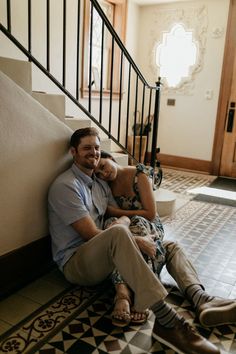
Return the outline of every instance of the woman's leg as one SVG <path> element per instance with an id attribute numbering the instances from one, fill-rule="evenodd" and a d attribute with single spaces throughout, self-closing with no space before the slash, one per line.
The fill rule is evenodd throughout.
<path id="1" fill-rule="evenodd" d="M 189 286 L 197 284 L 202 286 L 197 273 L 194 267 L 187 257 L 185 253 L 182 248 L 176 242 L 170 241 L 166 241 L 162 241 L 166 251 L 166 267 L 171 276 L 174 278 L 177 284 L 181 291 L 185 294 L 186 290 Z"/>

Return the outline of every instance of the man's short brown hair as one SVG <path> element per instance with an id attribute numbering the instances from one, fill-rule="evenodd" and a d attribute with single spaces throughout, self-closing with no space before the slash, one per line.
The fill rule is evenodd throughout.
<path id="1" fill-rule="evenodd" d="M 74 132 L 71 137 L 70 142 L 70 146 L 75 148 L 76 149 L 80 143 L 81 142 L 81 138 L 88 136 L 95 136 L 100 140 L 99 134 L 96 128 L 92 127 L 87 127 L 85 128 L 79 129 Z"/>

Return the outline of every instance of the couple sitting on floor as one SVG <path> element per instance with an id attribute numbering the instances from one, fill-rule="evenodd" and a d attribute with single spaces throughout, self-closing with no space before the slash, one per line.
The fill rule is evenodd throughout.
<path id="1" fill-rule="evenodd" d="M 151 309 L 156 317 L 152 336 L 179 353 L 193 354 L 220 353 L 218 348 L 202 336 L 179 315 L 165 300 L 167 293 L 158 276 L 164 264 L 171 275 L 175 280 L 183 294 L 192 304 L 196 312 L 200 324 L 209 327 L 236 322 L 236 301 L 213 297 L 206 293 L 193 266 L 181 248 L 174 242 L 163 240 L 164 233 L 162 225 L 156 213 L 156 206 L 150 182 L 147 176 L 145 167 L 141 165 L 122 167 L 118 165 L 108 156 L 103 156 L 100 160 L 100 139 L 96 128 L 86 128 L 75 131 L 71 138 L 70 144 L 74 162 L 71 168 L 56 178 L 49 191 L 49 218 L 53 256 L 59 267 L 69 281 L 73 283 L 88 286 L 96 285 L 111 275 L 116 288 L 115 307 L 113 313 L 113 323 L 120 325 L 126 325 L 130 322 L 142 323 L 146 320 L 148 313 L 147 309 Z M 105 220 L 106 214 L 114 218 Z"/>

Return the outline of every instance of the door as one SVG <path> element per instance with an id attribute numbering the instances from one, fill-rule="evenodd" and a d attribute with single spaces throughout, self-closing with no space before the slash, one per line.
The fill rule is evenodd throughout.
<path id="1" fill-rule="evenodd" d="M 232 82 L 230 91 L 230 95 L 228 103 L 226 121 L 224 133 L 224 139 L 221 159 L 220 170 L 220 175 L 223 176 L 236 177 L 236 116 L 235 112 L 236 108 L 236 50 L 235 50 Z"/>
<path id="2" fill-rule="evenodd" d="M 236 99 L 236 30 L 235 32 L 236 24 L 236 0 L 230 0 L 230 4 L 229 11 L 225 50 L 222 73 L 221 84 L 218 108 L 216 124 L 214 144 L 213 149 L 212 170 L 212 174 L 217 175 L 232 177 L 236 178 Z"/>

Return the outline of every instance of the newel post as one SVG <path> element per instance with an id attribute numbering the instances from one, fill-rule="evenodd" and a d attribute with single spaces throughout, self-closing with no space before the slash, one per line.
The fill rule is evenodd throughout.
<path id="1" fill-rule="evenodd" d="M 160 101 L 160 92 L 161 82 L 161 78 L 159 77 L 157 83 L 156 81 L 156 86 L 155 105 L 154 111 L 153 128 L 152 142 L 151 157 L 151 165 L 154 169 L 156 166 L 156 155 L 157 143 L 158 127 L 159 119 Z"/>

